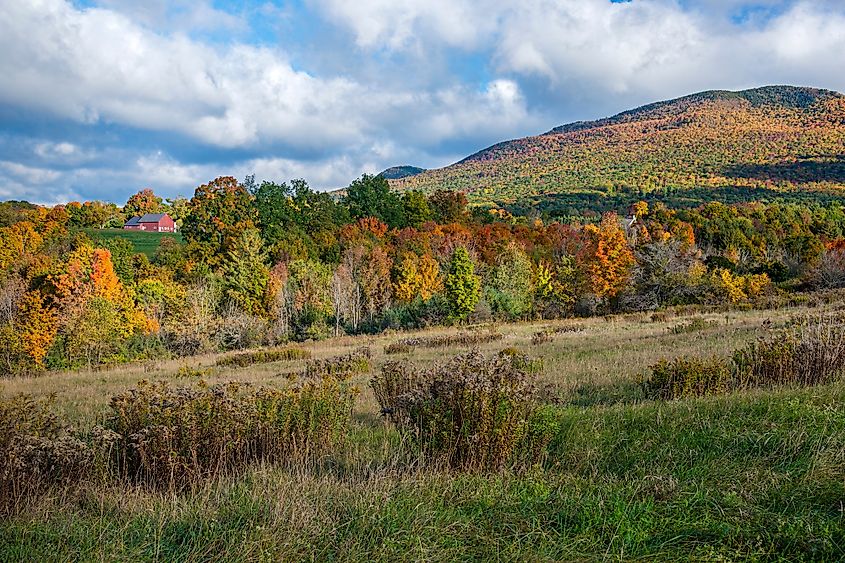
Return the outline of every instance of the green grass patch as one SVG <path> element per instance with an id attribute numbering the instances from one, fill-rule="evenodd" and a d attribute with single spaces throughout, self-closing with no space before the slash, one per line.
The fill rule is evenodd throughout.
<path id="1" fill-rule="evenodd" d="M 167 237 L 174 239 L 181 244 L 184 244 L 184 239 L 181 233 L 162 233 L 138 231 L 131 231 L 120 229 L 96 229 L 88 228 L 81 231 L 85 233 L 94 241 L 103 240 L 109 240 L 121 238 L 127 240 L 132 243 L 136 253 L 146 254 L 149 259 L 153 257 L 162 239 Z"/>

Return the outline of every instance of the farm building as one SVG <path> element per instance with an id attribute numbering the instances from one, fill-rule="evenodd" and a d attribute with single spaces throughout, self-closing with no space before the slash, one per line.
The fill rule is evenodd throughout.
<path id="1" fill-rule="evenodd" d="M 142 216 L 129 219 L 125 224 L 123 228 L 126 230 L 131 230 L 157 232 L 176 232 L 175 222 L 167 213 L 162 214 L 146 214 Z"/>

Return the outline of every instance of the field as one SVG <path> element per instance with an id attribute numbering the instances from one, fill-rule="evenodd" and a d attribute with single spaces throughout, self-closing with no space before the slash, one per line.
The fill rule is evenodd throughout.
<path id="1" fill-rule="evenodd" d="M 843 560 L 845 551 L 845 381 L 820 387 L 751 391 L 711 397 L 664 402 L 646 400 L 636 380 L 658 359 L 682 354 L 723 355 L 807 311 L 794 309 L 704 315 L 700 330 L 672 331 L 690 317 L 633 315 L 570 321 L 524 323 L 498 326 L 505 338 L 479 346 L 486 354 L 513 346 L 544 362 L 539 378 L 557 389 L 556 415 L 559 427 L 546 462 L 520 471 L 464 472 L 427 466 L 404 457 L 396 433 L 381 417 L 366 373 L 354 377 L 361 393 L 356 402 L 352 435 L 340 456 L 304 464 L 254 466 L 243 474 L 221 477 L 175 494 L 124 485 L 93 483 L 51 491 L 21 513 L 0 522 L 0 560 L 409 560 L 578 560 L 646 558 L 652 560 Z M 0 381 L 3 396 L 22 392 L 55 397 L 56 407 L 75 424 L 88 428 L 100 421 L 111 396 L 145 379 L 193 385 L 185 367 L 206 371 L 207 382 L 238 381 L 278 385 L 305 366 L 303 360 L 235 368 L 217 366 L 217 355 L 162 361 L 91 372 L 62 373 Z M 419 333 L 339 338 L 304 346 L 320 359 L 370 346 L 374 372 L 389 358 L 383 348 L 403 337 L 453 334 L 455 329 L 438 329 Z M 426 365 L 467 349 L 455 345 L 448 350 L 421 347 L 399 356 Z M 579 329 L 558 334 L 550 341 L 532 345 L 532 336 L 541 329 L 574 325 Z"/>
<path id="2" fill-rule="evenodd" d="M 185 242 L 181 233 L 162 233 L 138 231 L 131 231 L 120 229 L 82 229 L 93 241 L 102 240 L 109 240 L 117 238 L 121 238 L 127 240 L 133 244 L 135 252 L 145 254 L 148 258 L 152 258 L 162 239 L 166 237 L 173 238 L 181 243 Z"/>

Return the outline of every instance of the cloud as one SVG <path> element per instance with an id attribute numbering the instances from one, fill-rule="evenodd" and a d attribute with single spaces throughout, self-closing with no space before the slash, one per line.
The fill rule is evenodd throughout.
<path id="1" fill-rule="evenodd" d="M 219 2 L 97 0 L 93 7 L 81 7 L 66 0 L 0 2 L 0 75 L 8 78 L 0 82 L 0 195 L 48 202 L 64 196 L 120 200 L 147 184 L 167 195 L 189 194 L 193 187 L 221 175 L 282 179 L 304 177 L 320 188 L 341 187 L 360 174 L 396 164 L 442 166 L 495 142 L 545 130 L 569 120 L 603 116 L 644 103 L 712 88 L 738 89 L 779 82 L 845 89 L 840 53 L 845 51 L 845 9 L 840 0 L 634 0 L 626 3 L 601 0 L 319 0 L 276 6 L 260 1 L 225 9 Z"/>

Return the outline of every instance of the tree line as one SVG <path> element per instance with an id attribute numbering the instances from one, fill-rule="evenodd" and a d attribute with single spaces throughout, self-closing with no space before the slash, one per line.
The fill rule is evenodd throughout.
<path id="1" fill-rule="evenodd" d="M 493 209 L 470 208 L 463 193 L 443 190 L 427 195 L 417 191 L 394 192 L 382 177 L 365 175 L 353 182 L 341 195 L 315 192 L 302 180 L 281 183 L 222 177 L 198 187 L 191 199 L 164 201 L 148 189 L 132 196 L 123 208 L 92 201 L 48 208 L 20 202 L 0 203 L 0 371 L 9 374 L 87 367 L 139 359 L 169 357 L 349 334 L 444 324 L 594 315 L 622 311 L 642 311 L 683 304 L 749 304 L 781 293 L 845 285 L 845 215 L 840 204 L 707 204 L 694 208 L 672 209 L 659 202 L 635 202 L 623 217 L 607 212 L 595 221 L 550 222 Z M 185 243 L 165 235 L 152 257 L 136 252 L 130 241 L 119 237 L 94 241 L 80 229 L 102 222 L 107 207 L 121 217 L 166 211 L 178 218 Z"/>

